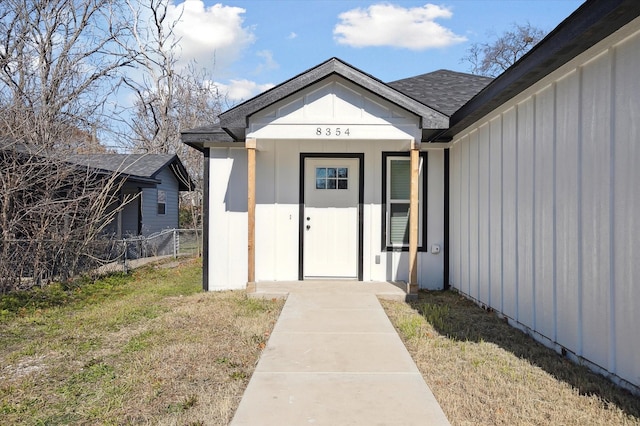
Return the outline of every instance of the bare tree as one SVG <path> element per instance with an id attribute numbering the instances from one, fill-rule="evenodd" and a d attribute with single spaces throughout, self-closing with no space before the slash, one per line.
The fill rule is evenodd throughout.
<path id="1" fill-rule="evenodd" d="M 478 43 L 472 44 L 467 50 L 467 55 L 462 58 L 462 62 L 466 62 L 470 64 L 470 72 L 474 74 L 495 77 L 503 72 L 512 65 L 525 54 L 544 37 L 545 32 L 528 23 L 523 25 L 514 24 L 511 30 L 506 31 L 492 42 Z"/>
<path id="2" fill-rule="evenodd" d="M 120 0 L 1 0 L 0 5 L 0 132 L 14 139 L 49 148 L 59 148 L 62 142 L 75 146 L 84 141 L 95 142 L 95 130 L 103 124 L 105 101 L 112 91 L 111 86 L 118 83 L 122 69 L 134 63 L 136 50 L 125 48 L 131 33 L 130 19 Z M 78 141 L 68 141 L 75 136 L 82 138 Z"/>
<path id="3" fill-rule="evenodd" d="M 134 133 L 132 142 L 135 149 L 153 153 L 169 153 L 173 140 L 172 135 L 176 126 L 172 112 L 175 82 L 177 78 L 176 67 L 177 59 L 175 53 L 179 40 L 173 35 L 176 22 L 168 23 L 167 16 L 169 2 L 165 0 L 144 0 L 129 4 L 135 19 L 135 25 L 133 34 L 139 54 L 137 65 L 138 72 L 131 78 L 125 79 L 125 83 L 133 90 L 136 98 L 135 104 L 136 110 L 131 126 Z"/>
<path id="4" fill-rule="evenodd" d="M 55 277 L 64 279 L 87 266 L 105 230 L 127 201 L 119 197 L 120 177 L 118 173 L 106 175 L 94 169 L 80 167 L 69 162 L 68 152 L 87 152 L 101 150 L 96 133 L 118 118 L 107 102 L 121 82 L 137 95 L 134 112 L 129 119 L 132 151 L 155 153 L 177 153 L 196 181 L 201 181 L 202 158 L 180 143 L 180 129 L 212 123 L 220 109 L 215 87 L 207 82 L 206 73 L 195 73 L 195 66 L 178 71 L 176 54 L 178 41 L 167 18 L 168 0 L 5 0 L 0 0 L 0 143 L 0 224 L 0 292 L 20 286 L 25 275 L 31 277 L 36 284 Z M 199 204 L 200 198 L 197 192 L 192 198 Z"/>
<path id="5" fill-rule="evenodd" d="M 134 36 L 137 46 L 137 72 L 124 81 L 135 95 L 134 112 L 129 122 L 131 130 L 130 148 L 133 152 L 178 154 L 197 186 L 195 192 L 182 197 L 183 205 L 195 206 L 201 204 L 202 178 L 202 156 L 198 153 L 181 143 L 180 131 L 214 123 L 221 111 L 222 99 L 209 73 L 192 61 L 188 66 L 181 65 L 179 43 L 175 30 L 179 18 L 171 20 L 167 13 L 170 2 L 166 0 L 143 0 L 129 5 L 135 18 Z"/>
<path id="6" fill-rule="evenodd" d="M 174 32 L 180 17 L 172 21 L 167 16 L 169 0 L 143 0 L 129 4 L 135 19 L 134 37 L 136 41 L 137 64 L 137 72 L 124 81 L 135 95 L 135 113 L 130 122 L 132 131 L 131 146 L 134 150 L 153 153 L 175 153 L 183 150 L 183 145 L 180 141 L 180 131 L 185 128 L 214 123 L 221 110 L 221 97 L 209 73 L 205 68 L 199 68 L 195 62 L 190 62 L 188 66 L 181 65 L 179 44 L 180 40 Z"/>
<path id="7" fill-rule="evenodd" d="M 132 32 L 131 20 L 127 15 L 129 10 L 123 0 L 1 0 L 0 6 L 0 189 L 0 293 L 21 286 L 26 276 L 31 284 L 39 284 L 55 277 L 63 280 L 89 266 L 104 229 L 114 218 L 124 203 L 117 193 L 122 183 L 118 173 L 107 175 L 94 169 L 82 168 L 69 162 L 68 153 L 103 151 L 96 134 L 105 125 L 109 113 L 106 103 L 114 87 L 122 79 L 122 70 L 135 64 L 136 50 L 128 48 Z"/>
<path id="8" fill-rule="evenodd" d="M 52 279 L 65 280 L 74 275 L 96 267 L 101 259 L 108 260 L 109 240 L 100 238 L 104 229 L 114 221 L 126 200 L 120 199 L 119 190 L 124 182 L 119 173 L 106 174 L 96 169 L 75 165 L 69 162 L 66 155 L 12 141 L 2 140 L 0 144 L 0 166 L 3 171 L 0 176 L 0 294 L 12 290 L 43 284 Z"/>

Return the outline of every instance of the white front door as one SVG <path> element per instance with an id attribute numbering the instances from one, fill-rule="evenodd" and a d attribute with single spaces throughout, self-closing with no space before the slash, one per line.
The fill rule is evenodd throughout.
<path id="1" fill-rule="evenodd" d="M 359 239 L 359 160 L 355 158 L 305 158 L 303 236 L 303 264 L 304 278 L 358 279 Z"/>

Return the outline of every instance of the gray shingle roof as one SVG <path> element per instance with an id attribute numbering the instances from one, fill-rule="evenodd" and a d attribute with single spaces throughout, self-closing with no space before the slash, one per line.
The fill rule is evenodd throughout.
<path id="1" fill-rule="evenodd" d="M 174 160 L 175 155 L 171 154 L 80 154 L 69 157 L 69 161 L 79 165 L 86 166 L 107 171 L 118 172 L 141 177 L 152 178 L 166 165 Z"/>
<path id="2" fill-rule="evenodd" d="M 372 76 L 334 57 L 230 109 L 220 114 L 220 126 L 228 132 L 237 140 L 244 140 L 247 124 L 247 118 L 256 112 L 309 86 L 331 75 L 338 75 L 369 91 L 378 95 L 414 114 L 421 118 L 423 128 L 442 129 L 449 127 L 448 116 L 434 109 L 420 101 L 384 83 Z"/>
<path id="3" fill-rule="evenodd" d="M 168 166 L 179 182 L 181 192 L 194 188 L 195 184 L 177 155 L 173 154 L 120 154 L 106 153 L 104 154 L 81 154 L 71 155 L 61 159 L 69 164 L 92 169 L 100 173 L 117 173 L 128 179 L 147 184 L 155 185 L 160 182 L 155 176 Z M 57 158 L 54 154 L 40 147 L 29 145 L 6 138 L 0 137 L 0 151 L 11 151 L 24 156 L 36 156 L 44 159 Z"/>
<path id="4" fill-rule="evenodd" d="M 331 58 L 323 63 L 294 77 L 275 87 L 225 112 L 220 115 L 220 125 L 203 127 L 182 132 L 183 142 L 200 150 L 205 142 L 224 142 L 236 140 L 244 140 L 247 117 L 259 110 L 332 74 L 338 74 L 351 81 L 422 117 L 423 134 L 421 139 L 426 140 L 433 134 L 448 127 L 448 118 L 457 110 L 491 82 L 492 78 L 447 70 L 440 70 L 388 83 L 383 82 L 367 74 L 336 58 Z"/>
<path id="5" fill-rule="evenodd" d="M 554 29 L 541 41 L 498 77 L 480 93 L 459 109 L 451 118 L 451 128 L 441 136 L 446 140 L 485 115 L 534 84 L 640 16 L 640 2 L 636 0 L 587 0 L 574 12 Z"/>
<path id="6" fill-rule="evenodd" d="M 207 142 L 226 143 L 232 143 L 236 141 L 218 124 L 214 125 L 206 126 L 191 129 L 181 132 L 181 136 L 182 142 L 199 150 L 203 150 L 203 144 Z"/>
<path id="7" fill-rule="evenodd" d="M 117 172 L 127 176 L 138 177 L 146 179 L 156 179 L 156 175 L 166 167 L 171 165 L 171 170 L 176 176 L 180 185 L 180 190 L 188 190 L 190 186 L 193 188 L 194 184 L 176 154 L 80 154 L 69 157 L 69 162 L 79 165 L 109 172 Z"/>
<path id="8" fill-rule="evenodd" d="M 428 73 L 387 83 L 391 87 L 444 114 L 450 116 L 478 93 L 493 80 L 492 78 L 464 73 L 447 70 L 439 70 Z"/>

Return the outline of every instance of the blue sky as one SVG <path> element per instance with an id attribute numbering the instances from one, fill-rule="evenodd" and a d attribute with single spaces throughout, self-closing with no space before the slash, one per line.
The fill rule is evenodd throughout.
<path id="1" fill-rule="evenodd" d="M 228 90 L 230 101 L 239 102 L 284 81 L 334 56 L 384 81 L 392 81 L 444 68 L 466 72 L 469 65 L 460 61 L 470 44 L 485 41 L 493 34 L 500 34 L 516 23 L 529 23 L 549 32 L 582 4 L 581 0 L 456 0 L 438 2 L 415 1 L 309 0 L 245 0 L 218 2 L 207 0 L 174 1 L 174 16 L 180 16 L 177 32 L 181 38 L 183 60 L 196 59 L 199 65 L 213 70 L 213 78 L 220 88 Z"/>

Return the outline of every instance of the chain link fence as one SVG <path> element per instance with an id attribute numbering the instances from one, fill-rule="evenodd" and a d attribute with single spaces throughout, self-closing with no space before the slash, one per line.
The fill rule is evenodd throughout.
<path id="1" fill-rule="evenodd" d="M 59 240 L 0 240 L 0 294 L 15 290 L 23 290 L 31 287 L 44 285 L 52 281 L 66 281 L 72 276 L 105 271 L 128 270 L 130 263 L 139 259 L 161 256 L 200 256 L 202 252 L 202 231 L 197 229 L 170 229 L 149 235 L 120 239 L 112 239 L 102 238 L 91 241 Z"/>
<path id="2" fill-rule="evenodd" d="M 116 246 L 121 252 L 117 260 L 124 262 L 128 260 L 160 256 L 166 256 L 171 255 L 175 257 L 182 256 L 200 256 L 202 249 L 202 234 L 200 230 L 192 229 L 171 229 L 152 234 L 148 236 L 138 236 L 119 240 L 115 240 Z"/>

